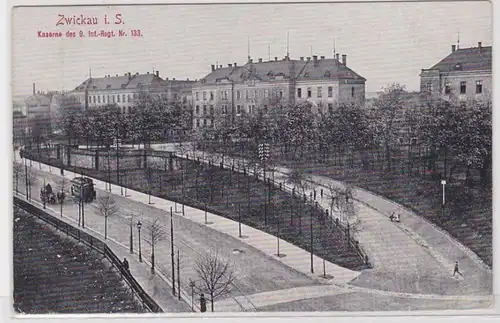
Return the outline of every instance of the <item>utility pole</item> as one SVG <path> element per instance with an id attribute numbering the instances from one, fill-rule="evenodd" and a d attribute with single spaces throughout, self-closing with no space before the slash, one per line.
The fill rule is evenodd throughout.
<path id="1" fill-rule="evenodd" d="M 178 293 L 178 297 L 179 301 L 181 299 L 180 284 L 180 258 L 179 249 L 177 249 L 177 279 Z"/>
<path id="2" fill-rule="evenodd" d="M 314 245 L 313 244 L 313 218 L 314 208 L 311 208 L 310 228 L 310 234 L 311 252 L 311 256 L 310 254 L 311 260 L 311 273 L 314 273 L 313 260 Z"/>
<path id="3" fill-rule="evenodd" d="M 173 214 L 172 207 L 170 207 L 170 211 L 171 229 L 171 256 L 172 276 L 172 291 L 174 296 L 176 295 L 175 286 L 175 270 L 174 251 L 174 240 L 173 221 Z"/>

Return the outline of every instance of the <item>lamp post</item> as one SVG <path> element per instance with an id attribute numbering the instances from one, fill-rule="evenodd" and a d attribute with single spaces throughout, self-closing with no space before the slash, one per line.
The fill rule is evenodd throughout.
<path id="1" fill-rule="evenodd" d="M 263 174 L 264 186 L 266 183 L 266 160 L 268 159 L 269 155 L 269 144 L 267 143 L 260 143 L 258 147 L 258 151 L 259 157 L 263 164 Z M 268 214 L 267 205 L 267 194 L 265 194 L 264 213 L 264 224 L 267 225 L 267 212 Z"/>
<path id="2" fill-rule="evenodd" d="M 42 189 L 44 193 L 42 197 L 43 203 L 43 209 L 46 209 L 46 203 L 47 193 L 45 189 L 46 185 L 46 181 L 44 177 L 43 179 L 43 187 Z"/>
<path id="3" fill-rule="evenodd" d="M 173 221 L 173 216 L 172 207 L 170 207 L 170 215 L 171 239 L 171 256 L 172 284 L 172 292 L 174 296 L 176 295 L 175 286 L 175 270 L 174 251 L 174 240 Z"/>
<path id="4" fill-rule="evenodd" d="M 130 217 L 130 253 L 133 254 L 133 214 L 131 214 Z"/>
<path id="5" fill-rule="evenodd" d="M 444 218 L 445 212 L 445 192 L 446 180 L 442 179 L 441 181 L 442 189 L 442 215 Z"/>
<path id="6" fill-rule="evenodd" d="M 314 247 L 313 242 L 313 216 L 314 208 L 311 208 L 310 228 L 310 236 L 311 252 L 310 256 L 311 260 L 311 273 L 314 273 L 313 258 Z"/>
<path id="7" fill-rule="evenodd" d="M 139 219 L 139 222 L 138 220 L 137 224 L 139 239 L 139 261 L 142 262 L 142 258 L 141 241 L 141 230 L 142 224 Z"/>
<path id="8" fill-rule="evenodd" d="M 191 288 L 191 308 L 193 312 L 194 310 L 194 289 L 196 285 L 195 281 L 191 280 L 190 279 L 189 285 Z"/>

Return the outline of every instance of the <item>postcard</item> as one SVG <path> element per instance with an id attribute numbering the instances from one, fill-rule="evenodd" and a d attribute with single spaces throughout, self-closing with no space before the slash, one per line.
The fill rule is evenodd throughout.
<path id="1" fill-rule="evenodd" d="M 492 270 L 492 6 L 488 1 L 452 2 L 351 3 L 167 4 L 60 6 L 20 6 L 12 8 L 13 291 L 12 308 L 16 315 L 41 314 L 158 314 L 185 315 L 238 314 L 359 313 L 490 309 L 493 303 Z"/>

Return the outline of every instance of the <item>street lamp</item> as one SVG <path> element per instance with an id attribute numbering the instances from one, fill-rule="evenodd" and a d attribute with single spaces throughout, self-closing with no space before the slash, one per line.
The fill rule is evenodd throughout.
<path id="1" fill-rule="evenodd" d="M 137 224 L 139 239 L 139 261 L 142 262 L 142 258 L 141 241 L 141 236 L 140 236 L 142 224 L 139 219 L 139 222 L 138 220 Z"/>
<path id="2" fill-rule="evenodd" d="M 191 296 L 192 296 L 191 299 L 191 307 L 193 312 L 194 310 L 194 289 L 196 285 L 195 281 L 191 280 L 189 281 L 189 285 L 191 288 L 191 293 L 192 291 Z"/>
<path id="3" fill-rule="evenodd" d="M 133 214 L 131 214 L 130 217 L 130 253 L 133 254 Z"/>
<path id="4" fill-rule="evenodd" d="M 444 218 L 445 210 L 445 192 L 446 180 L 442 179 L 441 181 L 442 189 L 442 215 Z"/>

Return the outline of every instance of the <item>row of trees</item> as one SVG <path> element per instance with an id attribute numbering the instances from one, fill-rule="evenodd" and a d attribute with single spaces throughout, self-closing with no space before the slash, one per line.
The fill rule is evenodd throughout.
<path id="1" fill-rule="evenodd" d="M 85 110 L 80 106 L 70 105 L 61 107 L 59 125 L 65 138 L 71 143 L 88 143 L 92 142 L 101 145 L 109 145 L 115 139 L 123 139 L 138 143 L 147 144 L 154 140 L 163 140 L 168 139 L 169 132 L 173 130 L 184 130 L 191 126 L 191 112 L 183 109 L 181 105 L 170 102 L 159 96 L 154 96 L 147 93 L 140 93 L 133 108 L 127 113 L 122 113 L 116 104 L 112 104 L 98 108 Z"/>
<path id="2" fill-rule="evenodd" d="M 259 143 L 268 142 L 292 159 L 299 160 L 313 156 L 320 162 L 341 154 L 348 157 L 347 165 L 351 168 L 357 155 L 363 168 L 371 168 L 370 159 L 377 159 L 382 170 L 393 171 L 395 157 L 403 152 L 407 153 L 407 172 L 411 175 L 417 149 L 424 152 L 429 161 L 427 167 L 436 173 L 440 171 L 442 176 L 449 179 L 457 168 L 466 169 L 467 178 L 473 169 L 479 170 L 483 180 L 488 180 L 488 171 L 491 166 L 492 121 L 491 117 L 492 109 L 491 101 L 486 101 L 466 106 L 425 93 L 408 93 L 402 85 L 394 84 L 389 86 L 367 107 L 343 105 L 335 109 L 314 113 L 310 103 L 270 109 L 268 113 L 259 113 L 245 116 L 232 123 L 223 115 L 215 115 L 215 127 L 205 128 L 194 139 L 201 144 L 210 142 L 212 147 L 227 153 L 233 153 L 246 147 L 246 157 L 253 157 L 257 159 L 257 147 Z M 442 171 L 438 166 L 438 160 L 445 162 Z"/>

